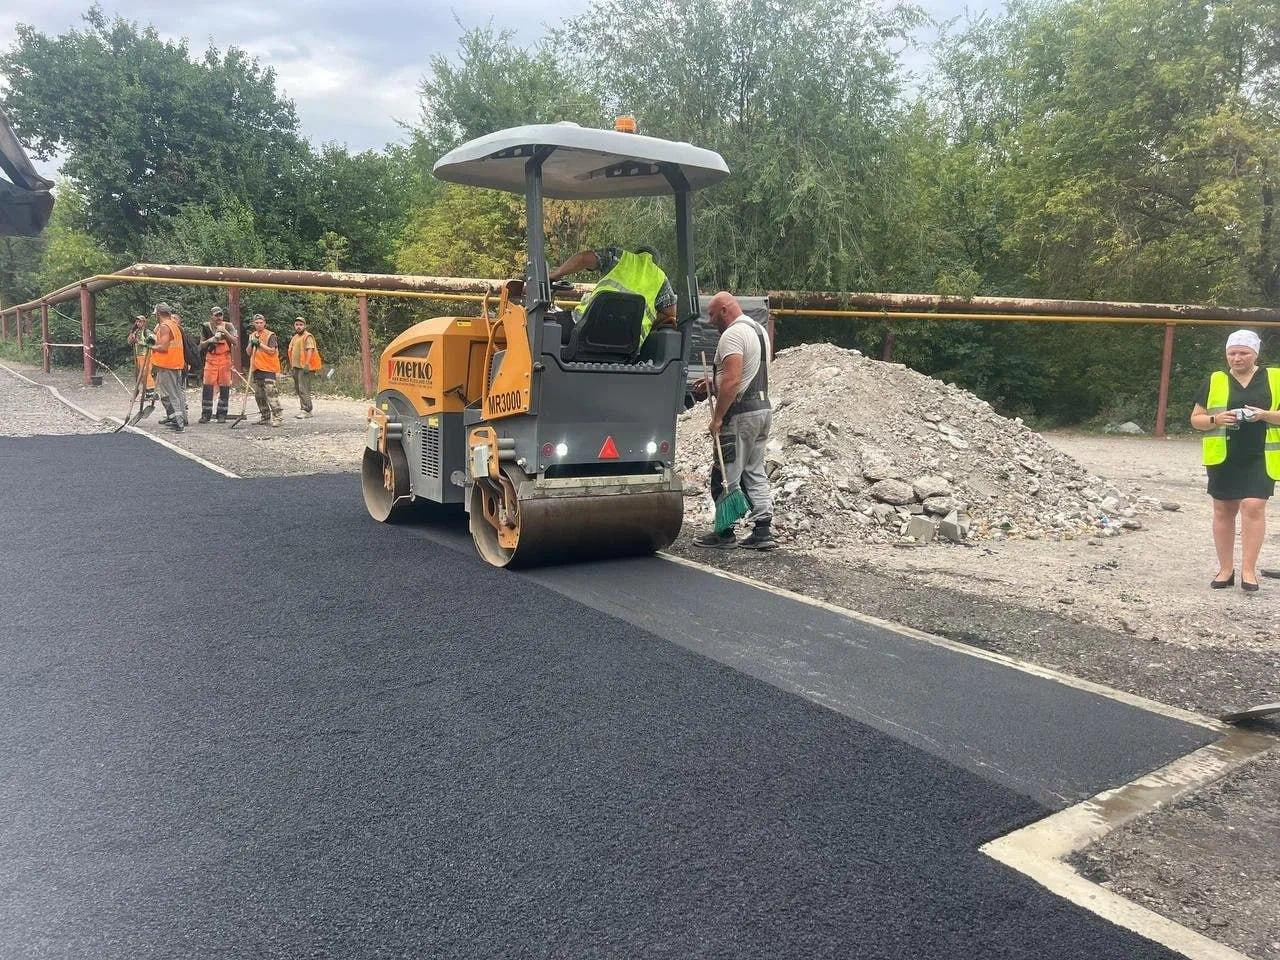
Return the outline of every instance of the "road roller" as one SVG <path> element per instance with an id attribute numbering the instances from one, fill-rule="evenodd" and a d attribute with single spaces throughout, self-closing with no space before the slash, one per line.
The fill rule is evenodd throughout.
<path id="1" fill-rule="evenodd" d="M 487 562 L 504 567 L 648 553 L 670 545 L 681 529 L 684 497 L 675 471 L 676 419 L 684 404 L 687 367 L 698 310 L 691 218 L 692 194 L 728 176 L 727 165 L 714 151 L 619 130 L 601 130 L 560 123 L 509 128 L 468 142 L 440 158 L 432 173 L 444 181 L 523 194 L 527 208 L 527 258 L 524 276 L 504 281 L 486 297 L 479 317 L 439 317 L 417 323 L 392 340 L 379 359 L 377 396 L 369 412 L 361 481 L 368 512 L 378 521 L 394 523 L 420 502 L 458 505 L 466 511 L 475 548 Z M 676 263 L 667 272 L 677 296 L 677 323 L 643 332 L 645 297 L 624 289 L 599 289 L 576 311 L 560 308 L 550 282 L 543 225 L 543 199 L 599 200 L 670 195 L 674 202 Z"/>

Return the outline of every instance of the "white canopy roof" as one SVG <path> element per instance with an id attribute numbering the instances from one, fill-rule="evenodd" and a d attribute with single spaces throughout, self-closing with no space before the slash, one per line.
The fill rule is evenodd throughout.
<path id="1" fill-rule="evenodd" d="M 692 190 L 702 189 L 728 176 L 728 167 L 718 153 L 685 143 L 614 131 L 582 127 L 570 122 L 553 124 L 528 125 L 498 131 L 463 144 L 442 157 L 434 166 L 433 175 L 446 181 L 524 194 L 525 186 L 524 163 L 540 148 L 554 148 L 542 165 L 544 197 L 558 199 L 590 199 L 666 195 L 674 191 L 659 165 L 679 167 Z"/>

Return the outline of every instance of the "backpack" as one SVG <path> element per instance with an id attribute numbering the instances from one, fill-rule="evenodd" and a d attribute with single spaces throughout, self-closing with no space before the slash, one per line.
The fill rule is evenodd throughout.
<path id="1" fill-rule="evenodd" d="M 185 369 L 188 376 L 201 377 L 204 363 L 204 358 L 199 346 L 199 340 L 189 331 L 185 327 L 181 328 L 183 344 Z"/>

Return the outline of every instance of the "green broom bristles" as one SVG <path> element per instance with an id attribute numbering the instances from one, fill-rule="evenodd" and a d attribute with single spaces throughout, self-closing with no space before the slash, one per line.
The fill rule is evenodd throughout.
<path id="1" fill-rule="evenodd" d="M 715 534 L 722 535 L 730 531 L 738 520 L 747 515 L 750 510 L 750 504 L 744 493 L 736 487 L 731 490 L 716 504 L 714 524 Z"/>

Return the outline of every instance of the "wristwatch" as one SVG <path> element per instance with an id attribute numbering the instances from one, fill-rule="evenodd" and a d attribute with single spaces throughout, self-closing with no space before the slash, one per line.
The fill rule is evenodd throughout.
<path id="1" fill-rule="evenodd" d="M 1216 415 L 1210 415 L 1210 421 L 1211 425 L 1216 425 Z"/>

